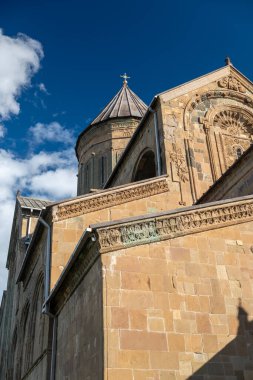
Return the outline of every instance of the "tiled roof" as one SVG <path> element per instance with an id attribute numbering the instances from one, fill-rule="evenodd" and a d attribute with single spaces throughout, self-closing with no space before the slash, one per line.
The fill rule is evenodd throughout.
<path id="1" fill-rule="evenodd" d="M 40 210 L 45 208 L 53 202 L 46 200 L 37 199 L 28 197 L 18 196 L 17 195 L 17 199 L 19 202 L 21 207 L 26 208 L 32 209 L 36 209 Z"/>
<path id="2" fill-rule="evenodd" d="M 127 117 L 133 117 L 142 118 L 145 113 L 147 109 L 147 105 L 128 87 L 127 83 L 123 83 L 123 85 L 119 92 L 114 97 L 107 105 L 103 110 L 94 120 L 91 124 L 92 125 L 96 124 L 103 121 L 114 118 Z"/>

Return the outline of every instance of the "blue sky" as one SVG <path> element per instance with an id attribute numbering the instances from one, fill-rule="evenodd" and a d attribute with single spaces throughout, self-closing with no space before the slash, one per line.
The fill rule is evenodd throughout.
<path id="1" fill-rule="evenodd" d="M 126 2 L 110 1 L 96 1 L 90 2 L 79 0 L 21 1 L 10 0 L 1 5 L 1 25 L 5 35 L 14 36 L 20 31 L 43 44 L 44 58 L 41 62 L 41 68 L 31 83 L 44 83 L 51 96 L 42 96 L 44 108 L 38 100 L 36 106 L 32 106 L 33 89 L 25 91 L 20 98 L 21 111 L 17 118 L 8 123 L 8 138 L 19 139 L 23 137 L 27 128 L 37 122 L 49 123 L 56 120 L 72 130 L 76 136 L 85 126 L 90 118 L 94 117 L 121 85 L 120 74 L 126 71 L 131 77 L 129 84 L 146 103 L 150 102 L 155 93 L 159 92 L 222 66 L 226 55 L 230 55 L 234 65 L 247 75 L 253 78 L 253 63 L 250 43 L 252 32 L 252 19 L 253 3 L 249 1 L 218 0 L 198 1 L 193 2 L 189 1 L 131 1 Z M 18 152 L 24 151 L 25 146 L 19 143 Z"/>
<path id="2" fill-rule="evenodd" d="M 0 221 L 1 225 L 0 238 L 0 290 L 3 286 L 7 273 L 3 271 L 12 217 L 16 191 L 20 189 L 23 195 L 29 195 L 52 199 L 74 196 L 76 191 L 76 165 L 74 146 L 77 136 L 101 110 L 120 88 L 122 80 L 119 76 L 125 72 L 130 76 L 129 85 L 146 103 L 150 102 L 155 94 L 216 69 L 224 65 L 224 57 L 229 55 L 234 65 L 249 78 L 253 80 L 253 55 L 251 46 L 253 2 L 249 0 L 164 1 L 131 1 L 126 2 L 112 1 L 56 0 L 31 1 L 9 0 L 0 5 L 0 79 L 0 160 L 1 164 L 0 179 Z"/>

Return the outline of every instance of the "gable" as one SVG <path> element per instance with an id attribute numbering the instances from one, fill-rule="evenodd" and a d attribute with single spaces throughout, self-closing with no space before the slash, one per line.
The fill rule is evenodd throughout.
<path id="1" fill-rule="evenodd" d="M 202 76 L 185 83 L 174 88 L 170 89 L 156 95 L 161 99 L 162 103 L 174 99 L 187 94 L 189 92 L 198 90 L 208 85 L 213 82 L 221 81 L 221 87 L 229 89 L 235 89 L 235 87 L 226 86 L 226 81 L 222 83 L 222 79 L 231 76 L 231 75 L 237 80 L 245 87 L 253 92 L 253 86 L 251 81 L 232 65 L 228 65 L 224 67 Z"/>

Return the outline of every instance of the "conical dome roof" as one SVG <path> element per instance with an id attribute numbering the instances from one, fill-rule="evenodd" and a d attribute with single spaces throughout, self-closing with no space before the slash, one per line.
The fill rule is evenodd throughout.
<path id="1" fill-rule="evenodd" d="M 115 96 L 107 105 L 99 115 L 95 118 L 91 124 L 92 125 L 108 120 L 108 119 L 130 117 L 142 118 L 145 113 L 147 109 L 147 105 L 128 87 L 126 79 L 121 89 Z"/>

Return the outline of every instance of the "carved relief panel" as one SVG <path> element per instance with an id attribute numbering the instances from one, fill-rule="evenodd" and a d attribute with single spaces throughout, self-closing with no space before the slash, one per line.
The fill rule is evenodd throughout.
<path id="1" fill-rule="evenodd" d="M 243 153 L 250 145 L 252 141 L 253 131 L 253 115 L 245 109 L 233 106 L 220 107 L 222 106 L 212 109 L 207 116 L 207 129 L 211 130 L 206 133 L 212 133 L 215 139 L 209 136 L 208 143 L 208 148 L 213 154 L 217 154 L 219 159 L 221 172 L 222 173 L 230 167 Z M 215 179 L 217 179 L 217 174 L 218 170 L 214 168 L 214 172 L 216 173 Z M 212 146 L 215 140 L 216 146 Z"/>
<path id="2" fill-rule="evenodd" d="M 212 85 L 209 90 L 194 95 L 186 106 L 184 116 L 184 124 L 186 130 L 191 130 L 200 131 L 204 129 L 206 136 L 206 141 L 208 152 L 212 173 L 213 181 L 217 180 L 242 154 L 251 144 L 253 132 L 253 101 L 251 93 L 247 89 L 244 82 L 243 83 L 232 75 L 221 79 Z"/>
<path id="3" fill-rule="evenodd" d="M 198 90 L 188 94 L 188 100 L 184 108 L 183 122 L 184 128 L 184 134 L 190 183 L 194 201 L 200 197 L 243 153 L 249 147 L 253 140 L 253 105 L 252 88 L 250 84 L 237 76 L 229 75 Z"/>
<path id="4" fill-rule="evenodd" d="M 214 117 L 213 124 L 221 129 L 222 136 L 222 140 L 225 154 L 224 156 L 225 162 L 227 167 L 231 166 L 235 160 L 239 158 L 245 150 L 249 147 L 251 140 L 251 135 L 253 135 L 253 128 L 252 124 L 253 120 L 246 113 L 241 110 L 235 110 L 228 109 L 220 112 Z"/>

